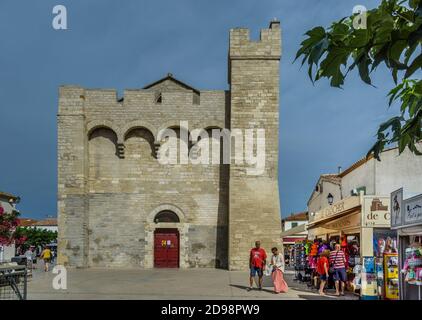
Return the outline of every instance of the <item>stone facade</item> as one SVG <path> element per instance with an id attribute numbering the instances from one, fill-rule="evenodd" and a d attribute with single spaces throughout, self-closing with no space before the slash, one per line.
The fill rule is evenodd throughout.
<path id="1" fill-rule="evenodd" d="M 241 269 L 247 268 L 248 252 L 255 239 L 260 239 L 266 248 L 280 243 L 280 214 L 277 176 L 278 146 L 279 67 L 281 36 L 278 22 L 272 22 L 269 29 L 262 30 L 260 42 L 251 42 L 248 29 L 233 29 L 230 33 L 229 68 L 230 91 L 197 90 L 179 81 L 170 75 L 141 89 L 125 90 L 123 99 L 118 99 L 116 91 L 111 89 L 88 89 L 77 86 L 61 86 L 59 94 L 58 132 L 58 185 L 59 263 L 79 267 L 153 267 L 154 253 L 153 241 L 155 228 L 176 228 L 180 237 L 180 267 L 211 267 Z M 244 165 L 224 164 L 162 164 L 157 160 L 163 141 L 157 137 L 160 129 L 171 128 L 183 131 L 179 121 L 188 121 L 188 129 L 239 128 L 266 128 L 266 153 L 265 172 L 258 176 L 246 175 Z M 179 222 L 154 222 L 157 213 L 171 211 L 177 215 Z M 192 146 L 185 147 L 193 151 Z"/>
<path id="2" fill-rule="evenodd" d="M 278 136 L 279 114 L 279 65 L 281 53 L 281 30 L 278 22 L 272 22 L 269 29 L 261 30 L 259 42 L 250 41 L 249 29 L 232 29 L 230 35 L 229 70 L 229 76 L 231 99 L 231 113 L 230 122 L 231 128 L 265 128 L 266 153 L 265 164 L 265 171 L 261 176 L 246 175 L 246 164 L 234 164 L 230 165 L 229 194 L 229 263 L 232 270 L 247 268 L 249 250 L 255 239 L 260 239 L 263 247 L 269 249 L 273 246 L 281 244 L 280 235 L 281 226 L 278 181 Z"/>

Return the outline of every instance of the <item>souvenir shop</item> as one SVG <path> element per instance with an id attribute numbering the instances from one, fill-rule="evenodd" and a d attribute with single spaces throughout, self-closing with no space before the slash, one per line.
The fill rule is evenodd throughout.
<path id="1" fill-rule="evenodd" d="M 283 246 L 285 261 L 286 266 L 294 266 L 294 257 L 293 259 L 295 244 L 301 243 L 307 239 L 306 224 L 302 224 L 300 225 L 282 232 L 281 235 Z"/>
<path id="2" fill-rule="evenodd" d="M 389 209 L 390 201 L 389 197 L 366 196 L 362 195 L 348 197 L 316 213 L 311 213 L 311 218 L 308 227 L 308 237 L 314 246 L 314 250 L 310 249 L 307 259 L 309 268 L 313 270 L 316 266 L 316 262 L 324 246 L 333 249 L 334 243 L 339 243 L 346 256 L 347 281 L 346 286 L 347 290 L 356 294 L 362 299 L 370 300 L 375 299 L 398 299 L 398 282 L 397 245 L 396 232 L 390 229 L 390 213 Z"/>
<path id="3" fill-rule="evenodd" d="M 391 202 L 392 212 L 391 221 L 392 229 L 397 229 L 399 249 L 399 270 L 400 268 L 399 284 L 400 300 L 422 300 L 422 194 L 403 200 L 403 190 L 399 189 L 391 194 Z"/>

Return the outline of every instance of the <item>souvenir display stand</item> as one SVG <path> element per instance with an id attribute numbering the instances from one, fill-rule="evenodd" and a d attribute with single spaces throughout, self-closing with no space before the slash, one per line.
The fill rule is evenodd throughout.
<path id="1" fill-rule="evenodd" d="M 398 274 L 399 272 L 398 253 L 389 253 L 391 254 L 386 253 L 384 256 L 384 282 L 383 295 L 384 299 L 393 300 L 398 300 L 399 296 L 399 278 Z"/>
<path id="2" fill-rule="evenodd" d="M 304 275 L 303 274 L 305 270 L 306 262 L 306 254 L 305 247 L 304 243 L 300 242 L 296 243 L 295 244 L 292 251 L 294 264 L 295 276 L 295 280 L 303 281 L 302 280 Z"/>
<path id="3" fill-rule="evenodd" d="M 377 293 L 378 299 L 399 300 L 398 288 L 399 286 L 398 275 L 398 257 L 397 234 L 396 230 L 378 229 L 373 234 L 373 242 L 375 270 L 377 281 Z"/>
<path id="4" fill-rule="evenodd" d="M 302 282 L 308 282 L 311 280 L 311 276 L 309 262 L 309 255 L 312 243 L 308 241 L 305 240 L 295 243 L 293 250 L 294 256 L 295 280 L 298 280 Z"/>
<path id="5" fill-rule="evenodd" d="M 391 222 L 392 228 L 397 230 L 399 251 L 398 258 L 399 288 L 399 295 L 401 300 L 422 300 L 422 194 L 406 199 L 403 196 L 403 189 L 399 189 L 391 193 L 391 207 L 393 208 L 391 216 Z"/>

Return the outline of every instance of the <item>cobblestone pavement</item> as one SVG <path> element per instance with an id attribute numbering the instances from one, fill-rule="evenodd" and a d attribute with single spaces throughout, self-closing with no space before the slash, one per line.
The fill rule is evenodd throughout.
<path id="1" fill-rule="evenodd" d="M 281 294 L 274 294 L 270 286 L 264 286 L 263 291 L 253 290 L 247 293 L 248 277 L 248 272 L 231 271 L 215 269 L 150 269 L 146 270 L 134 269 L 120 269 L 116 270 L 102 269 L 67 269 L 67 290 L 55 290 L 52 285 L 53 279 L 56 275 L 51 272 L 44 272 L 41 266 L 37 267 L 28 283 L 28 299 L 134 299 L 199 299 L 203 300 L 228 299 L 272 299 L 287 300 L 298 299 L 302 300 L 331 299 L 339 299 L 335 297 L 321 297 L 314 291 L 308 289 L 306 285 L 293 281 L 294 275 L 292 271 L 286 271 L 286 279 L 290 287 L 289 292 Z M 265 284 L 271 284 L 267 280 Z"/>

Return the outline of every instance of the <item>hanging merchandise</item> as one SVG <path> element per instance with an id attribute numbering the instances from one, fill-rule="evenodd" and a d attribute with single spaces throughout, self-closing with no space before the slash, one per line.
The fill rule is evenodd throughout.
<path id="1" fill-rule="evenodd" d="M 318 248 L 319 244 L 318 245 L 318 240 L 314 240 L 314 242 L 311 246 L 310 253 L 309 251 L 309 256 L 317 256 L 318 252 Z"/>
<path id="2" fill-rule="evenodd" d="M 309 268 L 312 269 L 316 269 L 317 265 L 317 256 L 313 256 L 309 255 L 307 260 Z"/>
<path id="3" fill-rule="evenodd" d="M 312 244 L 311 242 L 306 241 L 304 245 L 305 253 L 305 255 L 309 255 L 310 249 L 310 248 Z"/>
<path id="4" fill-rule="evenodd" d="M 385 280 L 384 275 L 384 261 L 383 257 L 375 257 L 375 271 L 377 282 L 377 290 L 379 298 L 381 299 L 384 295 Z"/>
<path id="5" fill-rule="evenodd" d="M 397 231 L 383 228 L 378 228 L 373 230 L 373 248 L 375 260 L 375 272 L 377 279 L 377 285 L 378 299 L 383 299 L 396 300 L 399 298 L 398 294 L 399 284 L 398 273 L 393 271 L 394 267 L 398 270 Z"/>
<path id="6" fill-rule="evenodd" d="M 392 300 L 399 300 L 399 289 L 398 266 L 398 253 L 384 253 L 384 275 L 385 273 L 384 281 L 385 285 L 384 290 L 384 298 Z"/>
<path id="7" fill-rule="evenodd" d="M 329 243 L 330 249 L 330 250 L 334 250 L 335 246 L 335 244 L 338 242 L 334 239 L 330 239 Z"/>
<path id="8" fill-rule="evenodd" d="M 357 240 L 352 240 L 348 245 L 348 262 L 349 266 L 353 268 L 354 267 L 359 264 L 360 264 L 360 250 L 359 245 Z"/>
<path id="9" fill-rule="evenodd" d="M 305 276 L 304 274 L 306 267 L 307 263 L 306 262 L 306 242 L 298 242 L 293 246 L 294 256 L 294 262 L 293 260 L 295 271 L 295 279 L 299 280 L 300 281 L 304 281 Z"/>
<path id="10" fill-rule="evenodd" d="M 320 256 L 323 251 L 326 250 L 330 250 L 330 248 L 326 241 L 324 241 L 323 243 L 322 241 L 322 245 L 321 243 L 318 249 L 318 256 Z"/>
<path id="11" fill-rule="evenodd" d="M 375 272 L 374 257 L 364 257 L 363 264 L 363 272 L 368 273 L 368 274 L 371 273 L 371 274 Z"/>
<path id="12" fill-rule="evenodd" d="M 342 251 L 345 253 L 346 263 L 345 262 L 347 278 L 346 286 L 347 290 L 356 293 L 357 290 L 360 290 L 361 286 L 361 276 L 360 272 L 361 268 L 360 261 L 360 252 L 359 237 L 358 233 L 353 235 L 344 235 L 341 241 Z"/>
<path id="13" fill-rule="evenodd" d="M 415 243 L 411 246 L 405 249 L 405 259 L 403 268 L 401 271 L 405 276 L 405 280 L 408 284 L 415 285 L 422 285 L 422 245 Z"/>
<path id="14" fill-rule="evenodd" d="M 363 257 L 363 263 L 361 277 L 361 296 L 363 300 L 374 300 L 378 299 L 378 288 L 377 277 L 375 271 L 375 258 L 371 256 L 366 256 L 368 257 Z"/>
<path id="15" fill-rule="evenodd" d="M 341 243 L 341 248 L 344 250 L 346 250 L 348 244 L 347 241 L 347 237 L 345 234 L 342 238 Z"/>
<path id="16" fill-rule="evenodd" d="M 295 244 L 295 265 L 298 270 L 304 270 L 306 262 L 306 259 L 305 248 L 303 244 L 299 243 L 300 244 Z"/>
<path id="17" fill-rule="evenodd" d="M 360 290 L 361 288 L 361 278 L 362 266 L 359 264 L 357 264 L 353 269 L 354 278 L 352 282 L 353 286 L 354 286 L 354 290 Z"/>

